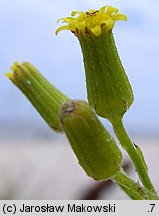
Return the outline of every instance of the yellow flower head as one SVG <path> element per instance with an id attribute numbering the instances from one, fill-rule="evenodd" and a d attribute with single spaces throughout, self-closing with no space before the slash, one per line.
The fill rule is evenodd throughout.
<path id="1" fill-rule="evenodd" d="M 115 8 L 111 6 L 105 6 L 97 10 L 90 10 L 86 12 L 73 11 L 71 14 L 71 17 L 69 17 L 58 19 L 68 24 L 66 26 L 62 26 L 57 29 L 55 33 L 57 35 L 60 31 L 65 30 L 69 30 L 76 34 L 76 35 L 92 33 L 96 36 L 102 35 L 101 34 L 103 25 L 104 27 L 105 25 L 106 29 L 110 30 L 113 28 L 116 21 L 121 20 L 126 21 L 127 19 L 127 17 L 125 15 L 118 13 L 118 9 Z"/>

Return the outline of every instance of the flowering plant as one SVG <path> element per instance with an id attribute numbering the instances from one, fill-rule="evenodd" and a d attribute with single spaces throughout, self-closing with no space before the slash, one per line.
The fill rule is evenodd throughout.
<path id="1" fill-rule="evenodd" d="M 105 6 L 97 10 L 90 10 L 86 12 L 73 11 L 70 17 L 62 18 L 60 20 L 68 24 L 58 28 L 55 33 L 56 35 L 63 30 L 70 30 L 78 39 L 82 49 L 85 71 L 88 100 L 88 103 L 80 100 L 73 100 L 69 98 L 48 82 L 34 66 L 28 62 L 20 63 L 15 63 L 12 67 L 12 72 L 5 75 L 23 92 L 47 123 L 51 128 L 57 132 L 63 132 L 65 133 L 76 156 L 80 164 L 88 176 L 92 177 L 96 180 L 111 179 L 115 181 L 121 188 L 126 193 L 133 199 L 138 199 L 142 200 L 151 199 L 158 199 L 158 196 L 154 188 L 148 175 L 148 169 L 142 152 L 140 148 L 132 143 L 122 123 L 122 118 L 133 102 L 134 98 L 132 88 L 124 69 L 117 51 L 112 31 L 116 21 L 121 20 L 126 21 L 128 17 L 119 13 L 117 9 L 111 6 Z M 108 119 L 111 123 L 115 133 L 122 147 L 126 150 L 134 164 L 142 184 L 137 183 L 128 177 L 122 168 L 122 155 L 116 143 L 113 138 L 100 122 L 98 116 Z"/>

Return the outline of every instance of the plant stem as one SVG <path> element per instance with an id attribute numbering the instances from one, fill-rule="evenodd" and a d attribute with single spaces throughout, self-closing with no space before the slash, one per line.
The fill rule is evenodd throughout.
<path id="1" fill-rule="evenodd" d="M 148 175 L 147 169 L 145 165 L 145 161 L 144 163 L 143 160 L 137 152 L 129 137 L 126 132 L 122 122 L 120 119 L 120 121 L 116 121 L 112 122 L 113 127 L 114 131 L 122 146 L 127 152 L 132 160 L 134 164 L 142 182 L 145 188 L 147 189 L 155 195 L 154 199 L 158 199 L 158 196 L 152 184 Z"/>
<path id="2" fill-rule="evenodd" d="M 120 186 L 122 190 L 128 194 L 132 199 L 137 200 L 152 200 L 157 199 L 156 194 L 153 193 L 146 189 L 142 187 L 137 183 L 136 183 L 128 177 L 124 171 L 124 170 L 121 169 L 121 170 L 117 172 L 115 176 L 113 178 L 116 183 Z"/>

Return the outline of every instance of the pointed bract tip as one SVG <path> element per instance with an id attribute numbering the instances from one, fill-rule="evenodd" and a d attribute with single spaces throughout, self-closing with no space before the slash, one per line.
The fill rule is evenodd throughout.
<path id="1" fill-rule="evenodd" d="M 13 77 L 13 72 L 7 72 L 6 74 L 5 72 L 5 76 L 10 79 L 14 78 Z"/>

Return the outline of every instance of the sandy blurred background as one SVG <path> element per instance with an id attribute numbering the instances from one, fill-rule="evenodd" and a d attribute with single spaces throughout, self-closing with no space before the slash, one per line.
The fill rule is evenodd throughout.
<path id="1" fill-rule="evenodd" d="M 76 39 L 70 32 L 61 32 L 57 38 L 53 33 L 59 25 L 55 22 L 61 17 L 68 16 L 72 10 L 87 10 L 91 8 L 97 9 L 104 5 L 112 5 L 118 7 L 120 11 L 128 16 L 128 22 L 118 22 L 114 30 L 115 39 L 125 68 L 132 84 L 135 96 L 135 100 L 131 108 L 125 116 L 124 122 L 129 133 L 135 143 L 142 147 L 145 156 L 148 163 L 150 175 L 154 184 L 159 192 L 159 174 L 158 170 L 159 158 L 159 77 L 158 69 L 159 67 L 159 42 L 158 38 L 159 34 L 158 11 L 159 3 L 157 0 L 147 1 L 139 1 L 135 0 L 131 2 L 120 1 L 86 0 L 70 0 L 66 1 L 38 0 L 0 0 L 1 11 L 0 16 L 0 99 L 1 103 L 0 114 L 0 199 L 104 199 L 128 199 L 119 188 L 109 182 L 105 183 L 98 183 L 88 178 L 80 167 L 64 135 L 54 133 L 45 123 L 31 105 L 21 93 L 3 74 L 11 69 L 10 67 L 14 61 L 28 61 L 34 64 L 43 74 L 52 83 L 71 98 L 86 99 L 85 82 L 82 59 L 80 48 Z M 138 180 L 127 157 L 124 152 L 124 163 L 129 173 L 136 181 Z M 111 126 L 107 121 L 101 120 L 108 130 L 113 134 Z"/>

